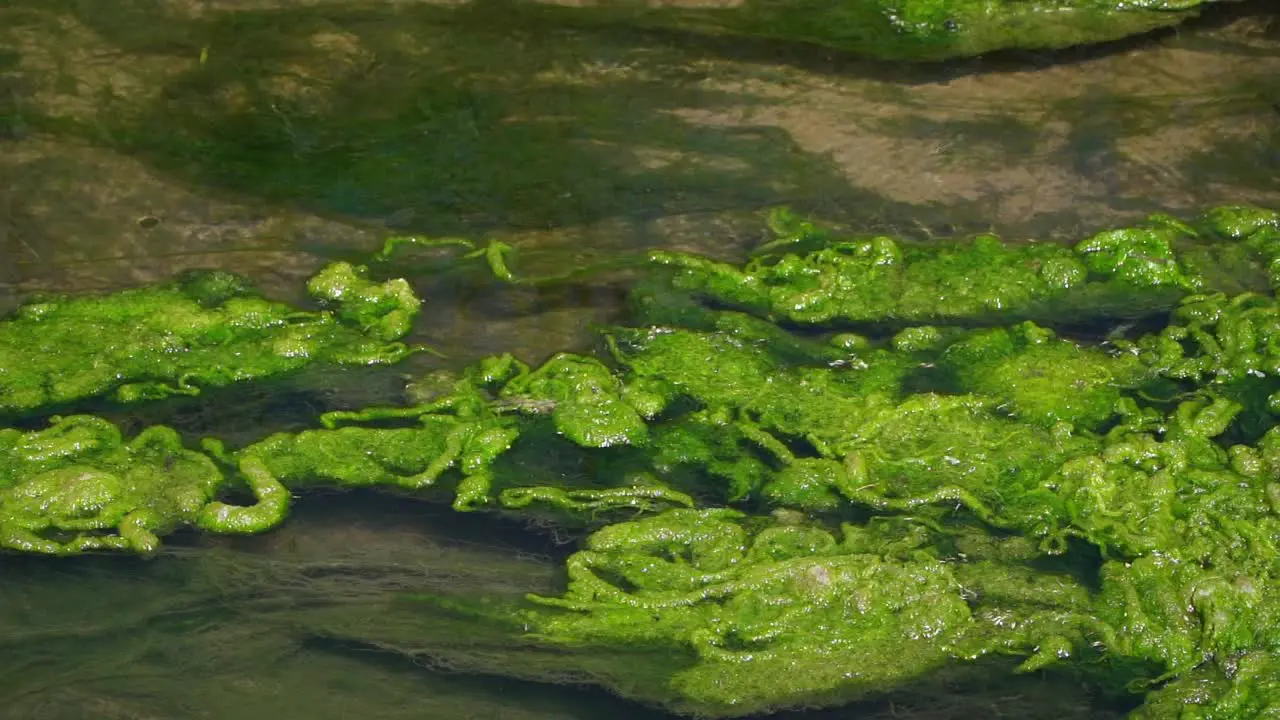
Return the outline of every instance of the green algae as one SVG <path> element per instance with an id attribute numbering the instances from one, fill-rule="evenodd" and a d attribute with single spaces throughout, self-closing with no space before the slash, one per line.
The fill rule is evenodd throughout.
<path id="1" fill-rule="evenodd" d="M 550 412 L 557 430 L 568 439 L 584 447 L 608 447 L 616 445 L 645 445 L 648 441 L 648 431 L 643 417 L 631 400 L 636 393 L 624 398 L 621 382 L 598 360 L 562 354 L 553 358 L 534 372 L 522 375 L 503 387 L 501 395 L 504 400 L 536 410 L 540 404 Z M 644 407 L 653 404 L 640 397 L 639 406 L 652 416 L 657 407 Z"/>
<path id="2" fill-rule="evenodd" d="M 219 533 L 257 532 L 277 524 L 287 510 L 287 495 L 254 487 L 259 503 L 252 507 L 231 507 L 215 500 L 226 480 L 207 456 L 185 448 L 176 432 L 164 426 L 151 426 L 126 443 L 116 425 L 90 415 L 56 418 L 48 429 L 24 433 L 11 429 L 0 430 L 0 547 L 20 551 L 64 555 L 94 550 L 125 550 L 145 554 L 154 552 L 160 545 L 159 536 L 187 526 Z"/>
<path id="3" fill-rule="evenodd" d="M 671 669 L 665 705 L 708 716 L 735 715 L 801 703 L 835 703 L 886 685 L 995 652 L 1022 655 L 1026 671 L 1086 659 L 1081 668 L 1138 691 L 1170 678 L 1210 677 L 1184 692 L 1176 679 L 1142 714 L 1179 703 L 1188 717 L 1235 717 L 1276 707 L 1259 652 L 1275 643 L 1276 518 L 1275 431 L 1267 432 L 1272 387 L 1268 325 L 1277 316 L 1271 298 L 1193 294 L 1204 285 L 1179 265 L 1162 223 L 1125 235 L 1106 233 L 1078 246 L 1089 273 L 1114 276 L 1122 285 L 1178 288 L 1169 327 L 1107 349 L 1084 347 L 1031 324 L 968 332 L 918 327 L 881 348 L 849 336 L 833 339 L 846 357 L 795 356 L 798 340 L 774 354 L 766 333 L 726 332 L 658 327 L 616 333 L 613 353 L 632 379 L 697 409 L 680 420 L 664 415 L 653 434 L 660 472 L 682 463 L 723 478 L 739 500 L 757 493 L 769 505 L 821 512 L 857 507 L 919 521 L 936 537 L 957 521 L 1010 530 L 1033 542 L 1030 558 L 1060 555 L 1079 540 L 1099 549 L 1104 560 L 1094 588 L 1001 559 L 940 566 L 955 574 L 948 599 L 923 593 L 913 610 L 963 601 L 966 612 L 937 622 L 938 638 L 924 653 L 897 635 L 891 651 L 854 619 L 827 615 L 838 603 L 805 606 L 808 593 L 831 578 L 832 538 L 793 545 L 795 572 L 746 554 L 747 540 L 680 511 L 607 528 L 571 561 L 568 594 L 525 620 L 545 642 L 574 648 L 664 645 L 699 659 Z M 838 598 L 871 597 L 893 608 L 892 593 L 909 583 L 865 569 Z M 954 395 L 908 391 L 919 369 L 941 370 Z M 737 522 L 791 534 L 791 521 L 730 517 Z M 851 648 L 828 632 L 846 626 L 859 633 Z M 903 616 L 879 619 L 876 630 L 894 632 Z M 1235 239 L 1269 226 L 1250 222 L 1250 230 L 1220 230 Z M 1152 381 L 1177 391 L 1162 398 L 1148 394 Z M 1227 438 L 1252 438 L 1256 445 L 1234 444 Z M 972 613 L 973 599 L 992 604 Z"/>
<path id="4" fill-rule="evenodd" d="M 657 658 L 694 657 L 693 662 L 668 663 L 667 704 L 680 712 L 709 717 L 749 715 L 782 707 L 840 703 L 883 691 L 929 673 L 946 674 L 962 662 L 1006 652 L 1033 656 L 1026 670 L 1071 656 L 1071 638 L 1083 638 L 1090 627 L 1088 589 L 1067 577 L 1032 570 L 1022 550 L 1004 551 L 1010 540 L 966 544 L 972 554 L 958 556 L 953 547 L 982 532 L 960 526 L 946 530 L 908 518 L 881 518 L 868 524 L 827 528 L 802 519 L 770 520 L 715 510 L 673 510 L 655 517 L 610 526 L 592 535 L 568 562 L 569 588 L 561 598 L 531 597 L 537 607 L 519 616 L 534 638 L 570 653 L 626 647 L 635 653 L 636 671 L 648 675 L 658 668 L 643 667 L 647 655 Z"/>
<path id="5" fill-rule="evenodd" d="M 555 9 L 554 14 L 580 20 L 608 20 L 715 33 L 728 33 L 812 43 L 871 57 L 895 60 L 930 60 L 977 55 L 1005 49 L 1052 49 L 1109 41 L 1176 24 L 1195 15 L 1203 3 L 1198 0 L 1140 0 L 1132 3 L 1113 0 L 752 0 L 731 6 L 687 7 L 652 4 L 638 6 L 608 0 L 583 8 Z"/>
<path id="6" fill-rule="evenodd" d="M 940 355 L 938 364 L 952 375 L 958 389 L 1003 399 L 1010 414 L 1026 422 L 1051 427 L 1062 421 L 1087 430 L 1099 430 L 1120 412 L 1124 390 L 1138 387 L 1153 373 L 1132 354 L 1109 352 L 1059 338 L 1050 330 L 1026 321 L 1010 327 L 980 331 L 949 346 Z"/>
<path id="7" fill-rule="evenodd" d="M 697 654 L 693 666 L 670 669 L 670 705 L 705 716 L 732 716 L 808 702 L 832 703 L 849 700 L 947 665 L 996 653 L 1022 656 L 1024 671 L 1077 662 L 1084 673 L 1101 673 L 1134 689 L 1184 674 L 1217 675 L 1219 698 L 1188 692 L 1172 703 L 1275 707 L 1276 698 L 1259 697 L 1257 671 L 1237 675 L 1242 654 L 1272 647 L 1279 608 L 1274 602 L 1277 524 L 1270 501 L 1273 472 L 1245 458 L 1253 451 L 1236 446 L 1230 453 L 1207 438 L 1231 421 L 1231 411 L 1209 405 L 1175 411 L 1162 438 L 1133 430 L 1112 433 L 1090 453 L 1084 448 L 1030 489 L 1002 479 L 996 512 L 1011 517 L 1021 495 L 1038 494 L 1032 506 L 1103 552 L 1097 590 L 1069 576 L 1034 569 L 1034 559 L 1063 549 L 1017 545 L 1034 531 L 1004 541 L 977 526 L 907 513 L 864 525 L 844 524 L 842 541 L 812 521 L 745 516 L 727 510 L 673 511 L 648 519 L 613 525 L 592 536 L 569 562 L 569 587 L 563 598 L 533 598 L 549 610 L 531 610 L 525 620 L 539 639 L 568 647 L 629 647 L 665 644 Z"/>
<path id="8" fill-rule="evenodd" d="M 763 248 L 742 268 L 686 253 L 653 252 L 653 262 L 673 268 L 674 287 L 778 321 L 839 327 L 875 323 L 1006 323 L 1024 320 L 1063 322 L 1142 317 L 1168 309 L 1184 296 L 1207 289 L 1205 275 L 1180 259 L 1175 247 L 1185 243 L 1215 244 L 1248 231 L 1248 237 L 1236 237 L 1237 244 L 1267 246 L 1274 234 L 1274 213 L 1248 208 L 1238 208 L 1205 215 L 1193 226 L 1159 214 L 1132 228 L 1102 232 L 1070 248 L 1050 243 L 1007 244 L 988 234 L 968 240 L 914 245 L 885 237 L 839 237 L 781 211 L 770 222 L 778 239 Z"/>
<path id="9" fill-rule="evenodd" d="M 535 507 L 558 511 L 561 520 L 577 517 L 593 517 L 621 509 L 656 509 L 694 504 L 688 495 L 642 475 L 630 474 L 620 482 L 609 479 L 579 487 L 542 485 L 495 474 L 494 464 L 525 436 L 558 436 L 561 453 L 647 443 L 647 426 L 633 405 L 621 396 L 621 383 L 599 360 L 562 353 L 535 370 L 509 355 L 492 357 L 457 376 L 433 373 L 409 388 L 420 405 L 331 412 L 320 418 L 324 428 L 276 434 L 231 453 L 216 439 L 205 440 L 205 447 L 233 473 L 245 471 L 246 466 L 259 467 L 281 492 L 325 488 L 377 487 L 422 493 L 453 494 L 452 506 L 460 511 L 494 508 L 521 509 Z M 379 426 L 389 422 L 407 424 L 397 427 Z"/>
<path id="10" fill-rule="evenodd" d="M 778 706 L 804 704 L 840 685 L 871 689 L 892 686 L 942 664 L 961 627 L 971 619 L 969 607 L 953 589 L 957 581 L 949 567 L 935 560 L 898 561 L 845 550 L 833 535 L 819 528 L 781 525 L 750 533 L 730 510 L 674 510 L 658 516 L 606 528 L 593 535 L 569 562 L 569 589 L 563 597 L 538 602 L 567 612 L 539 612 L 528 615 L 533 636 L 564 644 L 632 647 L 673 646 L 693 648 L 699 661 L 672 674 L 668 690 L 688 701 L 697 699 L 697 712 L 746 714 Z"/>
<path id="11" fill-rule="evenodd" d="M 1167 326 L 1162 330 L 1125 345 L 1154 370 L 1163 376 L 1230 396 L 1265 413 L 1280 406 L 1280 396 L 1274 379 L 1280 367 L 1280 307 L 1274 297 L 1247 293 L 1230 297 L 1218 294 L 1190 296 L 1175 309 Z"/>
<path id="12" fill-rule="evenodd" d="M 457 372 L 430 372 L 408 387 L 406 405 L 327 413 L 313 427 L 230 449 L 211 438 L 198 454 L 165 428 L 150 428 L 128 443 L 110 422 L 83 416 L 59 419 L 46 431 L 0 430 L 0 543 L 11 549 L 62 554 L 104 549 L 153 553 L 162 534 L 186 527 L 224 533 L 260 532 L 283 522 L 292 493 L 371 486 L 449 502 L 459 511 L 494 510 L 593 530 L 567 564 L 565 593 L 531 596 L 526 604 L 416 598 L 453 609 L 457 623 L 563 659 L 566 674 L 681 713 L 725 718 L 796 706 L 830 705 L 946 677 L 963 668 L 1007 656 L 1024 672 L 1061 668 L 1121 694 L 1151 696 L 1138 716 L 1235 717 L 1276 711 L 1273 654 L 1280 626 L 1280 430 L 1274 421 L 1280 309 L 1271 295 L 1219 291 L 1206 248 L 1268 270 L 1276 216 L 1251 208 L 1227 208 L 1186 224 L 1161 216 L 1130 230 L 1103 232 L 1073 247 L 975 242 L 912 247 L 886 238 L 846 241 L 778 215 L 782 237 L 743 269 L 671 253 L 657 258 L 676 273 L 646 285 L 634 304 L 644 323 L 608 331 L 604 356 L 559 354 L 535 368 L 502 354 Z M 1090 344 L 1027 318 L 1070 308 L 1069 320 L 1167 314 L 1165 326 Z M 315 291 L 333 303 L 358 299 L 345 319 L 389 318 L 385 343 L 412 319 L 381 291 L 346 293 L 340 280 Z M 213 307 L 238 286 L 213 276 L 201 287 Z M 479 671 L 536 677 L 494 655 Z M 824 332 L 842 324 L 867 326 L 868 335 Z M 474 257 L 500 264 L 501 249 Z M 1139 304 L 1116 316 L 1122 297 Z"/>
<path id="13" fill-rule="evenodd" d="M 223 272 L 191 272 L 173 284 L 147 287 L 100 296 L 50 297 L 26 303 L 0 324 L 0 414 L 18 415 L 103 396 L 123 403 L 197 393 L 202 389 L 276 377 L 314 363 L 361 365 L 396 363 L 414 351 L 397 340 L 407 334 L 421 304 L 404 279 L 376 283 L 366 278 L 364 269 L 337 262 L 321 270 L 307 285 L 312 296 L 328 308 L 320 311 L 304 311 L 265 299 L 253 292 L 242 278 Z"/>
<path id="14" fill-rule="evenodd" d="M 1235 659 L 1228 671 L 1212 665 L 1190 672 L 1151 694 L 1146 704 L 1132 715 L 1137 720 L 1154 720 L 1158 718 L 1176 718 L 1180 720 L 1228 720 L 1236 718 L 1270 718 L 1276 714 L 1276 698 L 1280 691 L 1280 666 L 1272 652 L 1248 652 Z"/>

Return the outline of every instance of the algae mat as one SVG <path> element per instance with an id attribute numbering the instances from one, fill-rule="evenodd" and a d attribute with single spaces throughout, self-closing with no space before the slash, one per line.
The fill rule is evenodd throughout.
<path id="1" fill-rule="evenodd" d="M 986 229 L 989 223 L 1009 237 L 1077 238 L 1160 209 L 1188 214 L 1227 201 L 1277 206 L 1278 24 L 1265 4 L 1229 8 L 1187 26 L 1182 33 L 1064 55 L 998 58 L 916 69 L 874 64 L 798 45 L 585 27 L 512 27 L 493 17 L 449 18 L 437 10 L 390 3 L 231 3 L 111 4 L 10 2 L 0 12 L 0 291 L 8 305 L 29 293 L 123 289 L 203 266 L 246 273 L 276 300 L 300 301 L 303 281 L 330 260 L 369 253 L 387 232 L 491 234 L 518 248 L 521 269 L 535 273 L 663 248 L 736 259 L 762 239 L 758 209 L 784 202 L 849 226 L 925 237 Z M 370 500 L 357 511 L 319 498 L 298 507 L 293 525 L 269 538 L 212 542 L 224 556 L 177 546 L 149 564 L 93 559 L 60 565 L 4 557 L 5 706 L 19 717 L 498 717 L 645 717 L 644 711 L 597 694 L 438 672 L 446 658 L 417 657 L 427 668 L 362 647 L 298 638 L 331 610 L 358 607 L 395 629 L 388 588 L 444 588 L 551 593 L 565 548 L 516 527 L 495 538 L 491 523 L 452 519 L 416 506 Z M 417 338 L 445 350 L 452 368 L 494 351 L 513 351 L 531 361 L 590 341 L 589 322 L 615 318 L 621 293 L 612 283 L 587 283 L 550 290 L 497 288 L 465 274 L 417 278 L 424 305 Z M 377 403 L 395 392 L 398 370 L 370 376 L 334 372 L 304 376 L 270 394 L 230 391 L 207 403 L 178 399 L 120 421 L 173 422 L 190 433 L 261 435 L 327 409 Z M 1018 717 L 1065 697 L 1055 716 L 1104 717 L 1123 710 L 1074 703 L 1089 694 L 1070 678 L 1042 675 L 1012 682 L 998 669 L 957 684 L 955 704 L 921 706 L 911 693 L 824 716 Z M 415 374 L 442 362 L 422 355 L 403 370 Z"/>

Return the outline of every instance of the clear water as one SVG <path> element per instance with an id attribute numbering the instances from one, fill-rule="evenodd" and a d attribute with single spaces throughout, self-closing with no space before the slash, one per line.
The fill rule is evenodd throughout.
<path id="1" fill-rule="evenodd" d="M 1187 214 L 1216 203 L 1253 202 L 1280 208 L 1280 19 L 1272 2 L 1230 4 L 1175 32 L 1061 54 L 1024 53 L 923 67 L 864 62 L 806 46 L 511 20 L 490 3 L 318 0 L 0 0 L 0 313 L 30 293 L 111 290 L 164 279 L 188 267 L 214 267 L 246 273 L 278 299 L 298 300 L 303 280 L 329 258 L 366 255 L 389 231 L 493 236 L 519 248 L 519 270 L 535 275 L 666 247 L 736 258 L 763 237 L 759 209 L 783 203 L 851 227 L 926 237 L 993 229 L 1008 237 L 1073 238 L 1159 210 Z M 468 639 L 443 636 L 413 656 L 332 638 L 392 632 L 396 595 L 413 590 L 511 594 L 555 588 L 566 539 L 394 498 L 309 498 L 282 532 L 247 540 L 180 539 L 155 561 L 100 556 L 69 561 L 0 556 L 0 716 L 17 719 L 356 718 L 663 718 L 597 691 L 449 672 L 450 657 L 468 652 Z M 382 373 L 311 373 L 271 392 L 238 390 L 144 409 L 124 423 L 167 422 L 193 435 L 212 433 L 242 440 L 305 423 L 317 410 L 392 399 L 404 374 L 510 349 L 531 361 L 591 343 L 591 327 L 620 313 L 619 288 L 605 281 L 543 292 L 499 287 L 473 278 L 417 275 L 428 304 L 418 337 L 448 354 Z M 1067 678 L 1038 677 L 956 687 L 956 705 L 914 702 L 910 693 L 804 717 L 1021 717 L 1034 710 L 1055 717 L 1115 717 L 1123 708 L 1105 707 Z"/>

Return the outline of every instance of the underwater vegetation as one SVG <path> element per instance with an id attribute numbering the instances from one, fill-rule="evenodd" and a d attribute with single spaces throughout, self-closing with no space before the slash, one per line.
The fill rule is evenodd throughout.
<path id="1" fill-rule="evenodd" d="M 600 0 L 593 3 L 574 3 L 572 8 L 539 8 L 539 12 L 560 15 L 573 20 L 607 20 L 701 32 L 738 34 L 818 44 L 870 57 L 895 60 L 932 60 L 977 55 L 1004 49 L 1053 49 L 1109 41 L 1173 25 L 1197 14 L 1207 0 L 1140 0 L 1125 2 L 1114 0 L 743 0 L 739 2 L 640 3 Z"/>
<path id="2" fill-rule="evenodd" d="M 199 393 L 201 389 L 275 377 L 316 362 L 352 365 L 395 363 L 414 351 L 396 341 L 409 332 L 421 304 L 404 279 L 375 283 L 366 278 L 364 269 L 336 262 L 315 275 L 307 285 L 311 297 L 328 307 L 320 312 L 305 311 L 261 298 L 242 277 L 220 271 L 190 272 L 171 285 L 147 287 L 105 296 L 36 298 L 24 304 L 0 326 L 0 415 L 31 412 L 104 395 L 125 402 Z"/>
<path id="3" fill-rule="evenodd" d="M 1186 222 L 1162 215 L 1074 243 L 1005 243 L 992 236 L 936 243 L 834 233 L 780 210 L 769 218 L 776 237 L 740 266 L 682 253 L 654 252 L 633 293 L 631 323 L 605 331 L 598 355 L 560 353 L 535 368 L 505 353 L 456 372 L 437 369 L 410 382 L 400 405 L 328 412 L 309 428 L 230 447 L 215 437 L 191 448 L 170 428 L 152 425 L 129 439 L 109 421 L 85 414 L 43 417 L 99 395 L 124 403 L 278 376 L 311 361 L 363 364 L 397 361 L 419 303 L 404 280 L 374 282 L 370 270 L 340 264 L 324 269 L 308 286 L 326 310 L 300 311 L 263 300 L 232 276 L 198 273 L 171 285 L 93 297 L 36 300 L 0 323 L 0 406 L 24 426 L 0 429 L 0 548 L 55 556 L 105 550 L 150 554 L 170 532 L 259 533 L 285 522 L 292 495 L 320 489 L 378 488 L 451 504 L 457 511 L 501 513 L 588 532 L 567 562 L 564 592 L 511 602 L 406 594 L 404 602 L 522 650 L 548 650 L 556 667 L 537 670 L 494 651 L 477 660 L 483 673 L 598 684 L 627 697 L 699 717 L 736 717 L 782 708 L 835 705 L 1004 660 L 1018 673 L 1054 669 L 1141 704 L 1134 717 L 1241 718 L 1280 712 L 1280 301 L 1280 213 L 1226 206 Z M 490 264 L 498 281 L 517 282 L 497 244 L 464 257 Z M 391 267 L 403 240 L 389 241 L 376 267 Z"/>

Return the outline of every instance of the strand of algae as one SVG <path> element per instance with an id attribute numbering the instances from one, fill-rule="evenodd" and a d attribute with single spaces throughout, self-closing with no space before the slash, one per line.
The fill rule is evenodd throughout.
<path id="1" fill-rule="evenodd" d="M 694 499 L 655 480 L 593 483 L 580 487 L 511 483 L 496 487 L 493 464 L 522 434 L 551 433 L 562 427 L 570 441 L 561 448 L 600 448 L 641 439 L 647 427 L 633 409 L 628 415 L 621 398 L 607 391 L 620 383 L 600 361 L 563 354 L 534 371 L 510 356 L 494 358 L 447 382 L 424 382 L 415 389 L 423 404 L 411 407 L 328 414 L 320 419 L 327 427 L 295 433 L 279 433 L 232 453 L 213 437 L 204 442 L 205 455 L 185 449 L 172 429 L 154 425 L 127 443 L 113 424 L 92 416 L 55 417 L 48 428 L 28 432 L 0 430 L 0 547 L 29 552 L 76 554 L 90 550 L 124 550 L 148 554 L 158 549 L 158 535 L 189 526 L 212 532 L 240 534 L 263 532 L 285 521 L 293 493 L 322 487 L 341 488 L 375 486 L 406 491 L 429 491 L 448 470 L 461 477 L 452 488 L 455 509 L 466 510 L 495 506 L 517 509 L 533 505 L 587 518 L 618 509 L 643 510 L 694 505 Z M 349 425 L 360 420 L 384 421 L 399 416 L 412 422 L 402 427 Z M 256 503 L 245 506 L 224 502 L 228 496 L 247 489 Z M 178 461 L 199 461 L 198 472 L 178 472 Z"/>
<path id="2" fill-rule="evenodd" d="M 226 530 L 226 521 L 212 501 L 225 478 L 207 456 L 184 448 L 176 432 L 164 427 L 150 427 L 126 444 L 115 425 L 90 415 L 59 418 L 46 430 L 26 434 L 10 428 L 0 431 L 0 501 L 5 511 L 0 527 L 0 547 L 30 552 L 65 554 L 94 550 L 127 550 L 143 553 L 155 552 L 160 542 L 157 536 L 183 525 L 192 525 L 216 532 Z M 46 535 L 49 531 L 71 535 L 63 543 Z"/>
<path id="3" fill-rule="evenodd" d="M 714 502 L 775 509 L 770 516 L 690 507 L 604 527 L 569 562 L 569 592 L 504 620 L 528 629 L 522 640 L 593 655 L 650 650 L 639 676 L 666 680 L 640 689 L 619 675 L 595 677 L 607 686 L 687 712 L 724 717 L 790 705 L 839 702 L 995 653 L 1023 657 L 1025 671 L 1060 663 L 1142 689 L 1169 678 L 1150 705 L 1223 718 L 1240 708 L 1275 707 L 1266 690 L 1275 630 L 1276 524 L 1280 446 L 1269 402 L 1244 401 L 1272 395 L 1274 298 L 1192 295 L 1195 263 L 1175 257 L 1177 275 L 1142 251 L 1131 276 L 1115 244 L 1100 243 L 1112 281 L 1132 292 L 1175 284 L 1183 295 L 1166 329 L 1101 348 L 1079 346 L 1029 322 L 991 329 L 915 326 L 879 343 L 846 333 L 822 342 L 794 336 L 752 315 L 704 311 L 667 300 L 637 306 L 687 319 L 694 328 L 657 324 L 613 334 L 614 369 L 594 359 L 563 355 L 534 371 L 505 356 L 481 364 L 455 383 L 429 378 L 416 387 L 418 405 L 329 415 L 324 429 L 277 436 L 232 453 L 210 445 L 279 512 L 247 514 L 227 505 L 200 505 L 210 497 L 201 480 L 188 481 L 169 495 L 204 498 L 171 511 L 156 501 L 170 486 L 139 481 L 120 486 L 49 475 L 75 457 L 83 479 L 103 465 L 148 462 L 80 456 L 78 451 L 25 451 L 0 500 L 16 519 L 3 524 L 5 538 L 88 532 L 121 525 L 117 549 L 145 549 L 154 535 L 180 523 L 236 531 L 261 530 L 284 517 L 269 500 L 315 484 L 431 487 L 449 468 L 460 471 L 454 504 L 462 509 L 544 500 L 577 510 L 693 504 L 688 490 L 719 487 Z M 636 464 L 666 484 L 634 484 L 622 473 L 589 490 L 543 485 L 509 486 L 494 465 L 518 450 L 516 440 L 549 429 L 585 453 L 626 456 L 608 471 Z M 1103 562 L 1094 583 L 1036 566 L 1082 540 L 1098 549 Z M 1246 229 L 1230 235 L 1266 264 L 1275 216 L 1236 210 L 1215 215 Z M 843 523 L 838 539 L 829 526 L 853 509 L 873 511 L 876 521 Z M 6 430 L 9 448 L 28 447 L 34 436 Z M 405 429 L 337 425 L 407 420 Z M 53 523 L 39 524 L 51 499 L 61 503 Z M 139 507 L 167 520 L 138 519 Z M 965 248 L 945 248 L 919 265 Z"/>

